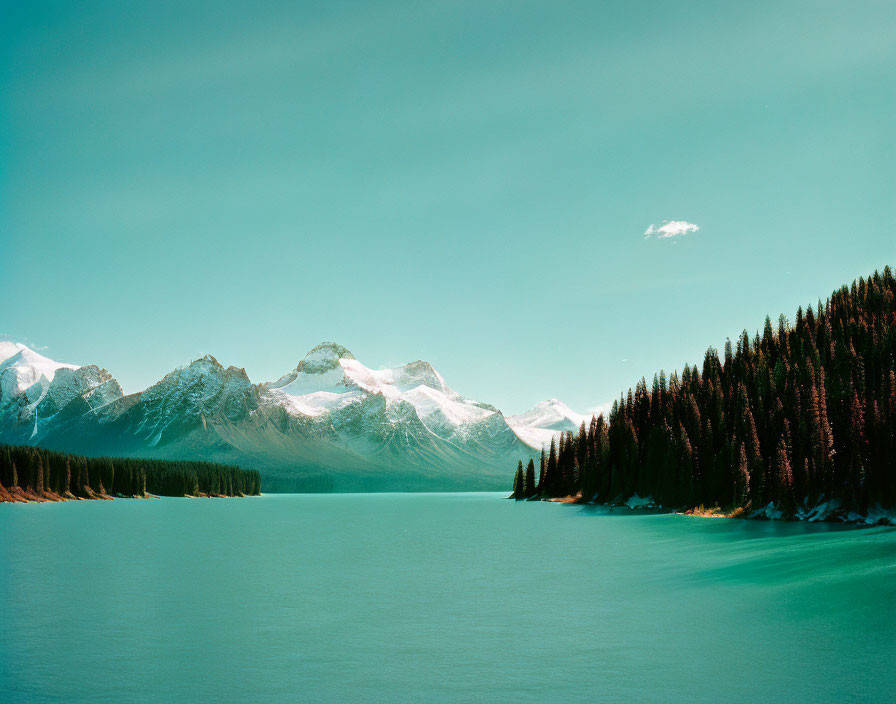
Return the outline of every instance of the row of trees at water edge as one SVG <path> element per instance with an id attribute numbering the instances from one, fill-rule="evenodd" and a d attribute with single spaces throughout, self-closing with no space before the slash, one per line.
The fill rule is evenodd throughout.
<path id="1" fill-rule="evenodd" d="M 99 496 L 143 496 L 148 493 L 165 496 L 185 496 L 212 495 L 225 496 L 258 495 L 260 491 L 260 476 L 258 472 L 233 466 L 204 462 L 153 460 L 103 457 L 93 458 L 51 451 L 36 447 L 0 445 L 0 492 L 5 495 L 24 492 L 27 496 L 55 498 L 93 498 Z"/>
<path id="2" fill-rule="evenodd" d="M 680 374 L 656 374 L 650 386 L 643 378 L 614 404 L 608 418 L 597 417 L 574 434 L 567 433 L 542 453 L 537 482 L 518 465 L 513 497 L 521 499 L 581 495 L 581 500 L 608 503 L 622 502 L 636 494 L 668 507 L 707 507 L 761 509 L 770 503 L 787 515 L 828 500 L 837 500 L 845 511 L 865 512 L 871 506 L 894 507 L 896 498 L 896 282 L 890 267 L 836 291 L 826 302 L 798 311 L 793 325 L 782 315 L 775 327 L 767 317 L 763 332 L 750 336 L 745 330 L 735 344 L 727 342 L 721 359 L 714 348 L 707 350 L 701 368 L 686 365 Z"/>

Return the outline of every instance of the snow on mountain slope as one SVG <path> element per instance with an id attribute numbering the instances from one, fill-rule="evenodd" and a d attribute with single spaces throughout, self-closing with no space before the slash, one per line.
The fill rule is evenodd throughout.
<path id="1" fill-rule="evenodd" d="M 589 423 L 592 416 L 581 415 L 573 411 L 562 402 L 556 399 L 551 399 L 542 402 L 527 412 L 506 418 L 508 424 L 520 439 L 532 448 L 540 449 L 549 445 L 552 439 L 558 439 L 562 433 L 569 431 L 575 432 L 579 430 L 582 422 Z"/>
<path id="2" fill-rule="evenodd" d="M 582 418 L 558 402 L 548 402 L 527 413 L 508 420 L 492 405 L 469 400 L 450 388 L 430 364 L 420 360 L 388 369 L 371 369 L 360 362 L 346 348 L 331 342 L 318 345 L 291 371 L 273 383 L 253 384 L 243 369 L 223 366 L 210 354 L 173 371 L 142 392 L 124 396 L 118 383 L 103 369 L 93 365 L 81 367 L 52 361 L 16 343 L 0 343 L 0 442 L 39 444 L 48 448 L 85 454 L 177 459 L 207 459 L 257 467 L 274 488 L 294 490 L 422 490 L 493 489 L 505 486 L 507 471 L 564 430 L 575 430 Z"/>
<path id="3" fill-rule="evenodd" d="M 122 397 L 123 393 L 118 383 L 106 370 L 94 365 L 73 368 L 62 368 L 57 371 L 37 409 L 42 417 L 46 416 L 64 408 L 78 398 L 83 399 L 91 409 L 98 409 Z"/>
<path id="4" fill-rule="evenodd" d="M 22 344 L 4 341 L 0 343 L 0 403 L 4 403 L 21 394 L 25 394 L 29 402 L 38 401 L 50 385 L 57 371 L 61 369 L 78 369 L 77 365 L 67 364 L 56 362 L 41 355 Z"/>
<path id="5" fill-rule="evenodd" d="M 442 377 L 427 362 L 417 361 L 392 369 L 374 370 L 363 365 L 345 348 L 334 343 L 323 343 L 310 351 L 294 370 L 277 381 L 266 385 L 269 400 L 280 405 L 292 414 L 313 417 L 320 417 L 375 395 L 383 396 L 388 407 L 403 401 L 410 404 L 420 419 L 431 430 L 440 434 L 450 433 L 459 426 L 477 422 L 498 412 L 494 408 L 465 399 L 446 385 Z"/>
<path id="6" fill-rule="evenodd" d="M 63 409 L 77 407 L 80 412 L 94 412 L 122 397 L 121 388 L 106 370 L 93 365 L 80 366 L 56 362 L 37 353 L 20 343 L 0 342 L 0 430 L 0 436 L 12 441 L 41 442 L 45 429 L 52 428 L 54 420 Z"/>
<path id="7" fill-rule="evenodd" d="M 257 387 L 251 383 L 244 369 L 231 366 L 226 368 L 209 354 L 173 371 L 161 380 L 140 394 L 138 403 L 139 417 L 138 432 L 150 438 L 150 446 L 157 445 L 168 437 L 176 439 L 191 428 L 200 424 L 207 428 L 207 418 L 234 421 L 245 419 L 258 405 Z"/>

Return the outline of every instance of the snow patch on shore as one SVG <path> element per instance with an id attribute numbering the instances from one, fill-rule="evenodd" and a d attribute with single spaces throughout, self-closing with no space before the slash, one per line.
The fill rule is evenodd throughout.
<path id="1" fill-rule="evenodd" d="M 885 509 L 878 504 L 870 508 L 868 512 L 864 518 L 866 523 L 871 524 L 877 524 L 881 523 L 896 526 L 896 508 Z"/>
<path id="2" fill-rule="evenodd" d="M 766 506 L 754 511 L 750 514 L 750 518 L 764 518 L 774 520 L 779 520 L 785 517 L 784 512 L 780 509 L 777 508 L 773 502 L 769 502 Z"/>
<path id="3" fill-rule="evenodd" d="M 800 506 L 795 514 L 795 518 L 811 522 L 824 521 L 832 517 L 840 508 L 842 502 L 836 500 L 824 501 L 813 507 Z"/>
<path id="4" fill-rule="evenodd" d="M 640 497 L 638 493 L 636 493 L 623 504 L 631 509 L 650 508 L 656 507 L 652 496 Z"/>

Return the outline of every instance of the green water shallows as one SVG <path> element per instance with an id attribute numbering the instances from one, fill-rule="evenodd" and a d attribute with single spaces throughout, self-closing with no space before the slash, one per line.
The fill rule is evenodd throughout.
<path id="1" fill-rule="evenodd" d="M 896 529 L 698 519 L 672 515 L 613 515 L 582 507 L 504 501 L 494 494 L 409 495 L 278 495 L 236 500 L 177 499 L 0 506 L 0 698 L 4 701 L 226 702 L 735 701 L 896 701 Z"/>

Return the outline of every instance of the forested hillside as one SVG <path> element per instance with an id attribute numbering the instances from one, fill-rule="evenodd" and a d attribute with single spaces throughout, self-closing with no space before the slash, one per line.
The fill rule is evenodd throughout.
<path id="1" fill-rule="evenodd" d="M 126 458 L 92 458 L 50 451 L 36 447 L 0 445 L 0 501 L 30 501 L 105 498 L 117 496 L 142 497 L 148 494 L 167 496 L 227 496 L 258 495 L 260 491 L 260 477 L 258 472 L 237 467 L 204 462 L 149 460 Z"/>
<path id="2" fill-rule="evenodd" d="M 534 464 L 518 466 L 513 495 L 517 498 L 549 498 L 579 495 L 579 500 L 618 504 L 634 496 L 651 498 L 655 505 L 684 508 L 711 507 L 755 515 L 804 516 L 823 503 L 828 510 L 864 515 L 873 508 L 896 505 L 896 281 L 890 268 L 837 290 L 826 302 L 798 311 L 792 324 L 781 315 L 776 326 L 767 317 L 762 334 L 744 331 L 735 344 L 727 340 L 721 360 L 715 348 L 708 348 L 701 367 L 686 365 L 680 374 L 656 374 L 650 386 L 644 378 L 615 403 L 607 419 L 599 416 L 542 453 L 538 481 Z"/>

